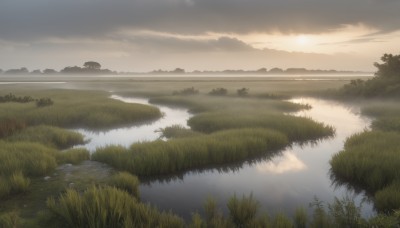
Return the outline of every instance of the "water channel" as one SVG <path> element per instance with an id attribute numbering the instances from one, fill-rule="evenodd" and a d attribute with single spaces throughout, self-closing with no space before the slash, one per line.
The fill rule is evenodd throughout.
<path id="1" fill-rule="evenodd" d="M 266 210 L 271 214 L 281 212 L 292 215 L 297 207 L 301 206 L 308 208 L 309 203 L 314 201 L 314 196 L 325 202 L 332 202 L 335 196 L 339 198 L 346 196 L 354 197 L 354 201 L 358 204 L 366 198 L 364 193 L 356 193 L 343 186 L 335 186 L 330 178 L 329 167 L 329 161 L 332 155 L 342 150 L 346 138 L 353 134 L 365 130 L 370 124 L 371 120 L 358 114 L 359 110 L 344 105 L 338 102 L 312 98 L 297 98 L 289 101 L 297 103 L 305 103 L 311 105 L 312 109 L 299 111 L 290 115 L 305 116 L 335 127 L 336 133 L 334 137 L 324 139 L 315 143 L 295 144 L 281 151 L 277 155 L 254 162 L 246 162 L 233 166 L 220 169 L 211 169 L 200 172 L 188 172 L 180 176 L 168 179 L 149 181 L 141 184 L 140 189 L 142 201 L 150 203 L 163 210 L 170 210 L 180 215 L 186 219 L 190 218 L 192 212 L 202 212 L 202 207 L 206 199 L 211 196 L 215 199 L 222 209 L 226 212 L 225 204 L 231 195 L 253 194 L 254 199 L 259 200 L 262 210 Z M 148 125 L 134 126 L 96 133 L 81 129 L 77 129 L 91 141 L 85 145 L 92 152 L 98 147 L 114 144 L 128 146 L 135 142 L 144 141 L 151 141 L 160 137 L 157 129 L 176 124 L 187 126 L 186 121 L 192 116 L 186 110 L 157 105 L 164 114 L 163 118 Z M 129 98 L 113 95 L 112 98 L 131 103 L 149 104 L 147 99 Z M 374 215 L 372 204 L 368 201 L 363 203 L 362 213 L 365 218 Z"/>

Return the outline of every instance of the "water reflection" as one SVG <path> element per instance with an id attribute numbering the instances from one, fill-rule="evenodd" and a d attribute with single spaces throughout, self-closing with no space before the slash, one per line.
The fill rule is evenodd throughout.
<path id="1" fill-rule="evenodd" d="M 257 170 L 263 173 L 264 172 L 269 172 L 277 174 L 281 174 L 287 172 L 298 172 L 303 170 L 307 168 L 307 166 L 292 152 L 285 152 L 287 153 L 283 153 L 283 155 L 278 158 L 266 163 L 256 165 Z"/>

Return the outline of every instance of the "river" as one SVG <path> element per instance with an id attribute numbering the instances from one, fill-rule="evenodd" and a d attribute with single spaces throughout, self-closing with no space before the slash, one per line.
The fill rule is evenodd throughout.
<path id="1" fill-rule="evenodd" d="M 371 120 L 360 115 L 357 108 L 351 108 L 338 102 L 312 98 L 296 98 L 289 101 L 297 103 L 305 103 L 311 105 L 312 109 L 299 111 L 290 115 L 305 116 L 335 127 L 336 133 L 334 137 L 328 138 L 312 143 L 299 144 L 295 143 L 291 146 L 286 148 L 276 155 L 256 162 L 246 162 L 232 166 L 198 172 L 188 172 L 180 176 L 165 180 L 155 180 L 143 183 L 140 185 L 141 199 L 163 210 L 170 210 L 180 215 L 186 219 L 190 218 L 192 212 L 202 212 L 202 207 L 206 199 L 212 196 L 225 213 L 227 211 L 226 204 L 230 196 L 234 194 L 239 196 L 252 194 L 255 199 L 259 201 L 262 210 L 266 210 L 271 214 L 282 212 L 292 216 L 297 207 L 302 206 L 311 210 L 308 206 L 316 197 L 325 202 L 332 202 L 335 196 L 339 198 L 346 196 L 352 196 L 357 204 L 365 200 L 364 192 L 356 193 L 343 186 L 335 186 L 330 178 L 329 167 L 329 161 L 332 155 L 342 150 L 346 138 L 369 127 Z M 186 110 L 157 105 L 164 114 L 164 118 L 147 125 L 126 127 L 98 133 L 92 132 L 82 129 L 77 129 L 92 141 L 85 145 L 91 152 L 97 147 L 114 144 L 128 146 L 135 142 L 155 140 L 161 136 L 157 129 L 176 124 L 188 127 L 186 121 L 192 116 Z M 147 99 L 129 98 L 113 95 L 112 98 L 131 103 L 149 104 Z M 365 201 L 363 205 L 362 213 L 365 218 L 374 215 L 373 207 L 371 202 Z"/>

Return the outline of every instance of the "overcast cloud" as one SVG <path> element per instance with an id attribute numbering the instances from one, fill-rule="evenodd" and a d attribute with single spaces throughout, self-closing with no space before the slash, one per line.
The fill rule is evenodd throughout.
<path id="1" fill-rule="evenodd" d="M 183 34 L 199 34 L 208 32 L 227 33 L 271 32 L 276 31 L 284 33 L 321 33 L 340 28 L 346 25 L 356 25 L 361 24 L 385 32 L 393 31 L 400 29 L 400 1 L 392 0 L 236 0 L 92 0 L 70 0 L 66 1 L 44 0 L 0 0 L 0 39 L 7 39 L 20 40 L 44 37 L 103 37 L 116 31 L 126 29 L 149 30 Z"/>

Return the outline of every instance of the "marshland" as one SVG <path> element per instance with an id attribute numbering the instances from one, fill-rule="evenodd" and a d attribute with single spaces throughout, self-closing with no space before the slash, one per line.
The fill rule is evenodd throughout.
<path id="1" fill-rule="evenodd" d="M 399 120 L 400 109 L 394 82 L 383 69 L 385 60 L 374 77 L 335 77 L 310 80 L 286 77 L 278 78 L 250 77 L 244 78 L 147 76 L 115 77 L 84 76 L 12 77 L 2 76 L 0 107 L 0 227 L 398 227 L 400 220 L 400 174 L 398 170 L 400 145 Z M 63 83 L 41 83 L 51 81 Z"/>

